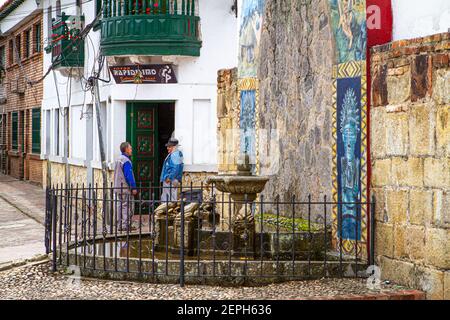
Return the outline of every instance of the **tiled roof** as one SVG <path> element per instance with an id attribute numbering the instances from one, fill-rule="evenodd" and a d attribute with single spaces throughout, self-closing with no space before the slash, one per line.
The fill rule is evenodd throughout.
<path id="1" fill-rule="evenodd" d="M 26 0 L 7 0 L 0 8 L 0 21 L 4 19 L 7 16 L 15 9 Z"/>

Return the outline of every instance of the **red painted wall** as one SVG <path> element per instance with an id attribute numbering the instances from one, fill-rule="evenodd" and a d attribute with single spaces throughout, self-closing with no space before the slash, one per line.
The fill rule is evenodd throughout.
<path id="1" fill-rule="evenodd" d="M 371 6 L 378 6 L 380 9 L 380 29 L 368 29 L 368 48 L 378 45 L 384 44 L 389 42 L 392 40 L 393 28 L 393 17 L 391 0 L 366 0 L 367 13 L 367 17 L 368 21 L 371 20 L 374 11 L 371 12 Z"/>
<path id="2" fill-rule="evenodd" d="M 369 202 L 371 202 L 370 184 L 371 180 L 371 168 L 370 143 L 371 135 L 370 124 L 371 96 L 371 62 L 370 49 L 374 46 L 392 42 L 393 26 L 393 17 L 391 0 L 366 0 L 367 16 L 368 27 L 367 34 L 368 37 L 367 42 L 367 103 L 368 107 L 367 112 L 367 125 L 368 145 L 367 150 L 368 156 L 368 176 L 367 174 L 368 196 Z M 370 24 L 375 22 L 378 23 L 380 28 L 370 28 Z M 367 245 L 369 246 L 370 243 L 370 226 L 369 228 L 367 238 L 368 240 Z M 369 226 L 373 223 L 372 222 L 369 214 Z M 370 208 L 368 205 L 367 212 L 370 212 Z M 370 7 L 372 6 L 377 6 L 378 8 Z M 369 253 L 369 248 L 367 246 L 368 251 Z"/>

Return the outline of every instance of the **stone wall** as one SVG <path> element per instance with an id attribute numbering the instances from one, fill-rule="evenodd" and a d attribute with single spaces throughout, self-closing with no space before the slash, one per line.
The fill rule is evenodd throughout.
<path id="1" fill-rule="evenodd" d="M 70 179 L 70 183 L 75 186 L 76 185 L 82 186 L 84 184 L 87 188 L 87 168 L 85 167 L 74 165 L 69 165 Z M 63 184 L 65 183 L 65 164 L 55 162 L 51 162 L 51 181 L 52 185 Z M 93 169 L 93 183 L 101 186 L 103 182 L 102 173 L 101 169 Z M 113 170 L 108 170 L 108 186 L 113 182 L 114 172 Z M 46 177 L 47 173 L 47 161 L 45 161 L 43 165 L 43 176 Z M 46 179 L 44 179 L 44 188 L 47 184 Z"/>
<path id="2" fill-rule="evenodd" d="M 232 172 L 237 170 L 238 157 L 239 153 L 239 137 L 240 115 L 240 105 L 238 92 L 237 69 L 228 69 L 226 70 L 219 70 L 218 75 L 218 97 L 217 102 L 218 132 L 218 168 L 219 172 Z"/>
<path id="3" fill-rule="evenodd" d="M 276 163 L 266 164 L 261 160 L 261 175 L 268 174 L 272 176 L 265 189 L 265 196 L 272 199 L 279 194 L 282 200 L 290 200 L 294 194 L 298 200 L 305 200 L 310 193 L 315 200 L 326 194 L 331 197 L 332 183 L 332 70 L 334 56 L 332 32 L 330 26 L 329 9 L 328 0 L 303 1 L 289 0 L 267 0 L 264 26 L 261 37 L 261 53 L 258 78 L 260 79 L 259 115 L 260 139 L 268 141 L 270 136 L 279 138 L 269 144 L 260 143 L 260 160 L 265 158 Z"/>
<path id="4" fill-rule="evenodd" d="M 215 173 L 201 172 L 183 172 L 183 186 L 188 188 L 192 182 L 193 187 L 200 187 L 202 183 L 206 189 L 206 181 L 207 177 Z M 86 185 L 87 181 L 87 171 L 86 167 L 73 165 L 69 165 L 70 177 L 70 183 L 74 185 Z M 65 165 L 62 163 L 51 162 L 51 175 L 52 185 L 63 184 L 65 183 Z M 101 186 L 103 181 L 101 169 L 94 169 L 94 184 Z M 108 186 L 114 181 L 114 170 L 108 170 Z M 47 161 L 44 161 L 42 171 L 43 176 L 47 176 Z M 44 179 L 44 189 L 46 186 L 46 179 Z"/>
<path id="5" fill-rule="evenodd" d="M 450 299 L 450 246 L 449 242 L 450 226 L 450 70 L 449 66 L 450 50 L 450 32 L 429 37 L 397 42 L 372 48 L 372 96 L 373 106 L 371 112 L 372 191 L 376 199 L 376 256 L 381 269 L 383 279 L 388 279 L 426 291 L 429 299 Z"/>

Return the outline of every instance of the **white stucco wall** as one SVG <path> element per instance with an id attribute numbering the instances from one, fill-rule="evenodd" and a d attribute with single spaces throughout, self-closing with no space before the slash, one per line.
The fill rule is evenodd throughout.
<path id="1" fill-rule="evenodd" d="M 12 30 L 21 22 L 39 9 L 37 5 L 35 0 L 26 0 L 6 17 L 0 22 L 0 31 L 3 33 L 7 33 Z"/>
<path id="2" fill-rule="evenodd" d="M 178 83 L 167 85 L 157 84 L 153 85 L 147 84 L 140 85 L 126 84 L 116 85 L 113 79 L 109 84 L 101 84 L 101 100 L 106 106 L 107 120 L 107 159 L 110 163 L 119 154 L 118 145 L 126 139 L 126 100 L 151 101 L 175 101 L 175 135 L 181 142 L 187 170 L 201 171 L 206 170 L 214 170 L 217 166 L 216 108 L 217 102 L 217 73 L 218 69 L 237 67 L 237 20 L 231 9 L 234 0 L 199 0 L 199 11 L 201 22 L 202 47 L 200 57 L 178 59 L 175 67 Z M 82 91 L 78 80 L 72 78 L 72 84 L 68 83 L 68 78 L 56 72 L 60 102 L 63 107 L 68 105 L 75 106 L 79 117 L 79 106 L 93 103 L 91 94 Z M 91 32 L 85 42 L 85 61 L 84 76 L 90 75 L 94 61 L 99 49 L 100 30 Z M 54 109 L 59 107 L 53 75 L 51 73 L 44 81 L 44 97 L 42 105 L 43 109 Z M 94 19 L 94 1 L 83 3 L 82 10 L 85 16 L 86 25 Z M 94 142 L 97 138 L 96 125 L 94 125 L 93 143 L 94 167 L 100 167 L 99 158 L 98 143 Z M 46 10 L 50 4 L 55 8 L 55 0 L 43 0 L 44 16 L 44 39 L 47 39 L 47 23 Z M 71 139 L 85 138 L 77 135 L 78 130 L 84 130 L 83 121 L 70 121 L 75 124 L 71 130 Z M 67 14 L 75 14 L 75 6 L 67 6 L 73 4 L 74 0 L 62 0 L 62 10 Z M 83 143 L 71 143 L 71 152 L 75 155 L 84 155 Z M 51 54 L 44 54 L 44 72 L 51 63 Z M 73 158 L 69 162 L 82 164 L 84 159 Z M 108 78 L 106 67 L 102 78 Z M 67 94 L 68 90 L 71 92 L 70 102 Z M 57 157 L 50 157 L 56 161 L 62 161 Z M 62 122 L 59 133 L 63 134 Z M 45 138 L 42 150 L 45 150 Z M 49 131 L 54 134 L 53 128 Z"/>
<path id="3" fill-rule="evenodd" d="M 450 27 L 450 0 L 392 0 L 394 24 L 393 25 L 393 40 L 412 39 L 410 38 L 422 37 L 448 31 Z"/>

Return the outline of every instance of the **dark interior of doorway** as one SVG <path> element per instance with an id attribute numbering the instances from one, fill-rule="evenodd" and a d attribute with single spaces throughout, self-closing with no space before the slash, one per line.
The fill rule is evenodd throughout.
<path id="1" fill-rule="evenodd" d="M 170 138 L 171 138 L 175 128 L 175 104 L 172 102 L 168 103 L 158 103 L 158 121 L 159 127 L 158 142 L 159 150 L 158 173 L 158 177 L 161 172 L 164 161 L 168 153 L 165 145 Z"/>

